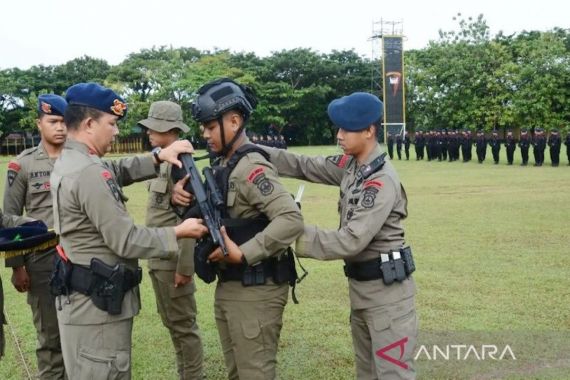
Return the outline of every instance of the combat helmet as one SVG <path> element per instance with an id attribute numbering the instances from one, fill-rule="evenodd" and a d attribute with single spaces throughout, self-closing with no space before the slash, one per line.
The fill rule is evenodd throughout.
<path id="1" fill-rule="evenodd" d="M 197 93 L 198 95 L 192 104 L 191 108 L 192 116 L 197 122 L 203 123 L 220 118 L 226 112 L 232 110 L 237 110 L 242 114 L 246 122 L 258 103 L 255 95 L 252 89 L 246 86 L 240 84 L 228 78 L 221 78 L 208 83 L 202 86 Z"/>

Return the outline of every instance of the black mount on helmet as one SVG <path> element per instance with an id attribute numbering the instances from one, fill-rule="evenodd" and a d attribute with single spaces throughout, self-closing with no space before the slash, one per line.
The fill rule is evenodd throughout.
<path id="1" fill-rule="evenodd" d="M 220 125 L 221 140 L 223 148 L 219 155 L 225 155 L 239 137 L 243 129 L 251 114 L 257 105 L 257 99 L 252 89 L 246 86 L 240 84 L 228 78 L 221 78 L 208 83 L 202 86 L 197 92 L 198 96 L 193 102 L 191 106 L 192 117 L 198 122 L 202 124 L 217 119 Z M 231 110 L 236 110 L 243 116 L 244 122 L 232 140 L 227 144 L 225 144 L 222 115 Z"/>

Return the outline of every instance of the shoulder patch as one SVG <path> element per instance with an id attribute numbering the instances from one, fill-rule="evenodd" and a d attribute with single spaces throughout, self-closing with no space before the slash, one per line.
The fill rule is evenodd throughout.
<path id="1" fill-rule="evenodd" d="M 119 188 L 112 175 L 108 170 L 102 170 L 101 175 L 105 181 L 110 190 L 117 202 L 122 202 L 121 194 L 120 193 Z"/>
<path id="2" fill-rule="evenodd" d="M 368 186 L 370 187 L 365 188 L 363 192 L 362 198 L 361 205 L 366 208 L 372 208 L 374 205 L 376 196 L 379 191 L 378 187 L 372 186 Z"/>
<path id="3" fill-rule="evenodd" d="M 331 162 L 335 165 L 340 168 L 344 168 L 346 165 L 350 156 L 345 154 L 346 155 L 341 155 L 331 156 L 327 157 L 327 160 Z"/>
<path id="4" fill-rule="evenodd" d="M 19 172 L 21 168 L 21 167 L 17 162 L 13 161 L 10 161 L 8 165 L 8 170 L 13 170 L 11 171 Z"/>
<path id="5" fill-rule="evenodd" d="M 384 186 L 384 183 L 382 181 L 376 180 L 368 180 L 363 183 L 363 189 L 365 189 L 371 186 L 376 187 L 380 189 Z"/>
<path id="6" fill-rule="evenodd" d="M 261 175 L 264 175 L 264 169 L 263 167 L 259 167 L 254 169 L 249 173 L 248 178 L 248 182 L 253 183 L 254 183 L 256 178 Z"/>
<path id="7" fill-rule="evenodd" d="M 7 178 L 8 183 L 10 187 L 12 186 L 17 176 L 19 171 L 21 170 L 21 166 L 16 162 L 15 161 L 11 161 L 8 165 Z"/>
<path id="8" fill-rule="evenodd" d="M 248 182 L 255 184 L 260 191 L 262 195 L 266 196 L 272 193 L 274 189 L 273 185 L 265 175 L 264 171 L 266 170 L 262 167 L 259 167 L 252 170 L 248 176 Z"/>
<path id="9" fill-rule="evenodd" d="M 107 180 L 112 179 L 112 175 L 111 174 L 108 170 L 104 170 L 101 174 L 104 179 Z"/>

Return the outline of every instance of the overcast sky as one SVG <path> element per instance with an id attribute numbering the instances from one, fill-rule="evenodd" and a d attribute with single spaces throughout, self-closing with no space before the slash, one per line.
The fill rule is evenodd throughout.
<path id="1" fill-rule="evenodd" d="M 373 30 L 373 22 L 384 20 L 402 20 L 406 48 L 422 48 L 431 40 L 438 40 L 438 29 L 448 30 L 456 29 L 456 23 L 451 19 L 460 11 L 464 17 L 484 14 L 493 35 L 501 29 L 508 34 L 524 30 L 548 30 L 555 27 L 570 28 L 570 2 L 559 0 L 508 1 L 494 0 L 423 0 L 323 0 L 319 1 L 303 0 L 156 0 L 152 1 L 112 0 L 3 0 L 0 4 L 0 69 L 11 67 L 27 68 L 33 65 L 48 65 L 59 64 L 84 55 L 102 58 L 113 64 L 121 62 L 129 53 L 154 46 L 193 47 L 203 50 L 223 49 L 252 52 L 264 57 L 275 51 L 302 47 L 325 53 L 335 50 L 353 49 L 362 56 L 371 58 L 372 46 L 369 40 Z"/>

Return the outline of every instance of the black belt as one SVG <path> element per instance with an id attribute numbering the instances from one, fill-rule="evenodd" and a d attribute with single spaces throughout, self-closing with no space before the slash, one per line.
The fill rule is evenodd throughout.
<path id="1" fill-rule="evenodd" d="M 250 266 L 244 265 L 227 265 L 225 269 L 220 269 L 219 274 L 219 278 L 221 282 L 236 281 L 241 281 L 243 286 L 262 285 L 266 284 L 268 278 L 272 278 L 274 283 L 280 284 L 296 280 L 296 275 L 292 256 L 283 255 L 279 258 L 273 257 L 263 260 L 258 264 Z"/>
<path id="2" fill-rule="evenodd" d="M 345 275 L 350 278 L 360 281 L 368 281 L 382 279 L 388 285 L 395 281 L 402 281 L 415 271 L 415 266 L 410 247 L 406 247 L 399 250 L 380 254 L 380 257 L 361 262 L 346 262 L 344 268 Z M 399 253 L 399 257 L 394 257 L 394 253 Z"/>
<path id="3" fill-rule="evenodd" d="M 70 283 L 71 291 L 76 291 L 88 296 L 92 294 L 95 284 L 105 279 L 101 276 L 96 274 L 90 269 L 90 267 L 77 264 L 73 264 L 73 267 L 70 278 Z M 123 277 L 123 291 L 125 292 L 139 285 L 142 279 L 135 271 L 129 270 L 131 275 Z"/>
<path id="4" fill-rule="evenodd" d="M 255 283 L 265 283 L 265 281 L 260 278 L 255 278 L 263 275 L 264 278 L 273 277 L 275 264 L 277 260 L 274 258 L 270 258 L 260 262 L 259 264 L 252 266 L 228 264 L 225 269 L 221 269 L 219 275 L 221 282 L 234 281 L 242 281 L 246 273 L 251 273 L 254 277 Z"/>

